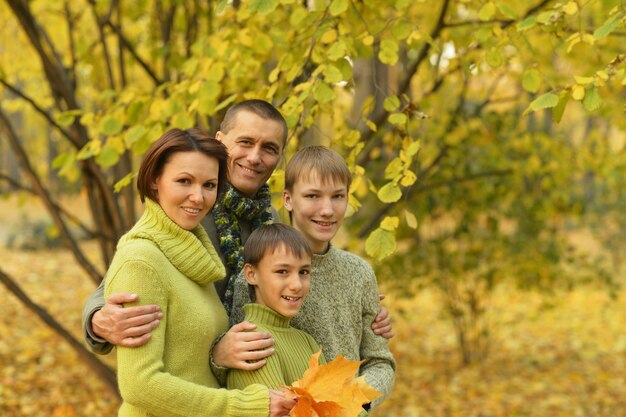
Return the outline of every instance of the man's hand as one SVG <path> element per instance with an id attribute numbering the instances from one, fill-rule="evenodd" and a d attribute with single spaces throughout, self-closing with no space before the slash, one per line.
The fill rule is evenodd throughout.
<path id="1" fill-rule="evenodd" d="M 230 328 L 229 330 L 214 347 L 212 353 L 212 359 L 214 364 L 221 367 L 233 369 L 239 369 L 249 371 L 259 369 L 267 363 L 266 358 L 274 353 L 273 345 L 274 341 L 270 333 L 252 332 L 250 331 L 256 329 L 256 325 L 248 322 L 242 322 Z"/>
<path id="2" fill-rule="evenodd" d="M 295 399 L 291 399 L 285 398 L 284 394 L 280 391 L 270 390 L 270 410 L 269 417 L 287 417 L 289 413 L 296 403 Z"/>
<path id="3" fill-rule="evenodd" d="M 126 293 L 113 293 L 108 298 L 103 308 L 95 313 L 92 317 L 91 323 L 93 332 L 110 343 L 118 346 L 129 347 L 137 347 L 146 344 L 151 336 L 150 332 L 158 326 L 160 320 L 163 316 L 159 306 L 153 305 L 130 307 L 124 307 L 123 304 L 132 302 L 138 300 L 138 295 Z"/>
<path id="4" fill-rule="evenodd" d="M 391 339 L 394 335 L 392 331 L 391 318 L 386 308 L 381 306 L 381 310 L 380 310 L 371 326 L 374 333 L 387 339 Z M 379 295 L 381 301 L 386 297 L 383 293 Z"/>

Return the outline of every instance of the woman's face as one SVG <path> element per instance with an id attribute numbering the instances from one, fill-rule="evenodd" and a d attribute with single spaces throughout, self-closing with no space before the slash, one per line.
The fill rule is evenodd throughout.
<path id="1" fill-rule="evenodd" d="M 156 191 L 157 202 L 171 220 L 184 229 L 191 230 L 195 228 L 213 206 L 216 200 L 217 194 L 219 161 L 200 152 L 189 151 L 191 152 L 179 152 L 172 155 L 164 166 L 161 176 L 157 178 L 154 184 Z"/>

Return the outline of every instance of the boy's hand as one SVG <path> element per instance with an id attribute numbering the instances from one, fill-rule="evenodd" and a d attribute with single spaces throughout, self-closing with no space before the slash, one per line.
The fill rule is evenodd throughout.
<path id="1" fill-rule="evenodd" d="M 96 336 L 103 338 L 108 342 L 117 346 L 132 347 L 136 347 L 144 345 L 150 338 L 152 330 L 158 326 L 160 320 L 163 316 L 159 306 L 153 305 L 130 307 L 124 307 L 123 304 L 135 301 L 139 298 L 136 294 L 120 293 L 114 293 L 109 296 L 104 307 L 93 315 L 91 321 L 92 329 Z"/>
<path id="2" fill-rule="evenodd" d="M 221 367 L 233 369 L 239 369 L 249 371 L 259 369 L 267 363 L 266 358 L 274 353 L 274 340 L 270 333 L 252 332 L 252 330 L 256 329 L 256 325 L 248 322 L 242 322 L 230 328 L 229 330 L 214 347 L 212 353 L 212 359 L 214 364 Z"/>
<path id="3" fill-rule="evenodd" d="M 388 311 L 385 307 L 381 306 L 381 310 L 380 310 L 371 326 L 374 333 L 387 339 L 391 339 L 394 335 L 392 331 L 391 318 L 389 315 Z M 386 297 L 383 293 L 379 295 L 381 301 Z"/>

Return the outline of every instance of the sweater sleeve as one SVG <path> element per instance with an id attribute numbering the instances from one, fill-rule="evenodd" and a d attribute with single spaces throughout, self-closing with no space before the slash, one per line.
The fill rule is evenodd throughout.
<path id="1" fill-rule="evenodd" d="M 156 304 L 161 306 L 164 316 L 159 326 L 154 330 L 150 341 L 141 347 L 131 348 L 118 347 L 117 356 L 118 380 L 121 394 L 127 404 L 144 409 L 154 416 L 181 416 L 198 417 L 202 416 L 249 417 L 267 417 L 269 412 L 269 393 L 267 388 L 260 385 L 253 385 L 242 391 L 211 388 L 184 380 L 164 371 L 163 359 L 165 346 L 165 336 L 167 327 L 168 291 L 167 285 L 150 263 L 135 258 L 124 263 L 113 277 L 108 277 L 106 287 L 107 293 L 122 291 L 137 293 L 143 303 Z"/>
<path id="2" fill-rule="evenodd" d="M 113 345 L 109 343 L 105 340 L 97 337 L 93 331 L 91 323 L 93 315 L 105 306 L 104 289 L 105 278 L 103 279 L 97 288 L 86 301 L 83 306 L 82 320 L 83 334 L 86 342 L 93 352 L 99 354 L 108 354 L 113 349 Z"/>
<path id="3" fill-rule="evenodd" d="M 365 276 L 364 283 L 364 290 L 362 293 L 363 316 L 362 321 L 362 338 L 360 348 L 360 358 L 365 361 L 360 368 L 360 375 L 364 375 L 367 383 L 383 395 L 372 402 L 372 408 L 381 403 L 384 399 L 392 390 L 395 378 L 395 361 L 388 347 L 388 342 L 384 337 L 376 335 L 372 330 L 371 325 L 380 309 L 380 305 L 376 280 L 373 270 L 368 265 L 368 272 Z"/>

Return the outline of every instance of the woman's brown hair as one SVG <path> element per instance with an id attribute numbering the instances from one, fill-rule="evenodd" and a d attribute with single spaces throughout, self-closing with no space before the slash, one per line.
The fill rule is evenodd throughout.
<path id="1" fill-rule="evenodd" d="M 157 201 L 154 185 L 156 181 L 161 175 L 165 165 L 173 154 L 180 152 L 199 152 L 218 161 L 219 166 L 218 175 L 218 193 L 222 192 L 226 186 L 227 176 L 227 164 L 228 152 L 226 147 L 219 141 L 211 137 L 205 131 L 195 128 L 183 130 L 175 128 L 167 131 L 151 146 L 145 154 L 139 169 L 137 181 L 137 187 L 142 203 L 147 198 Z"/>

